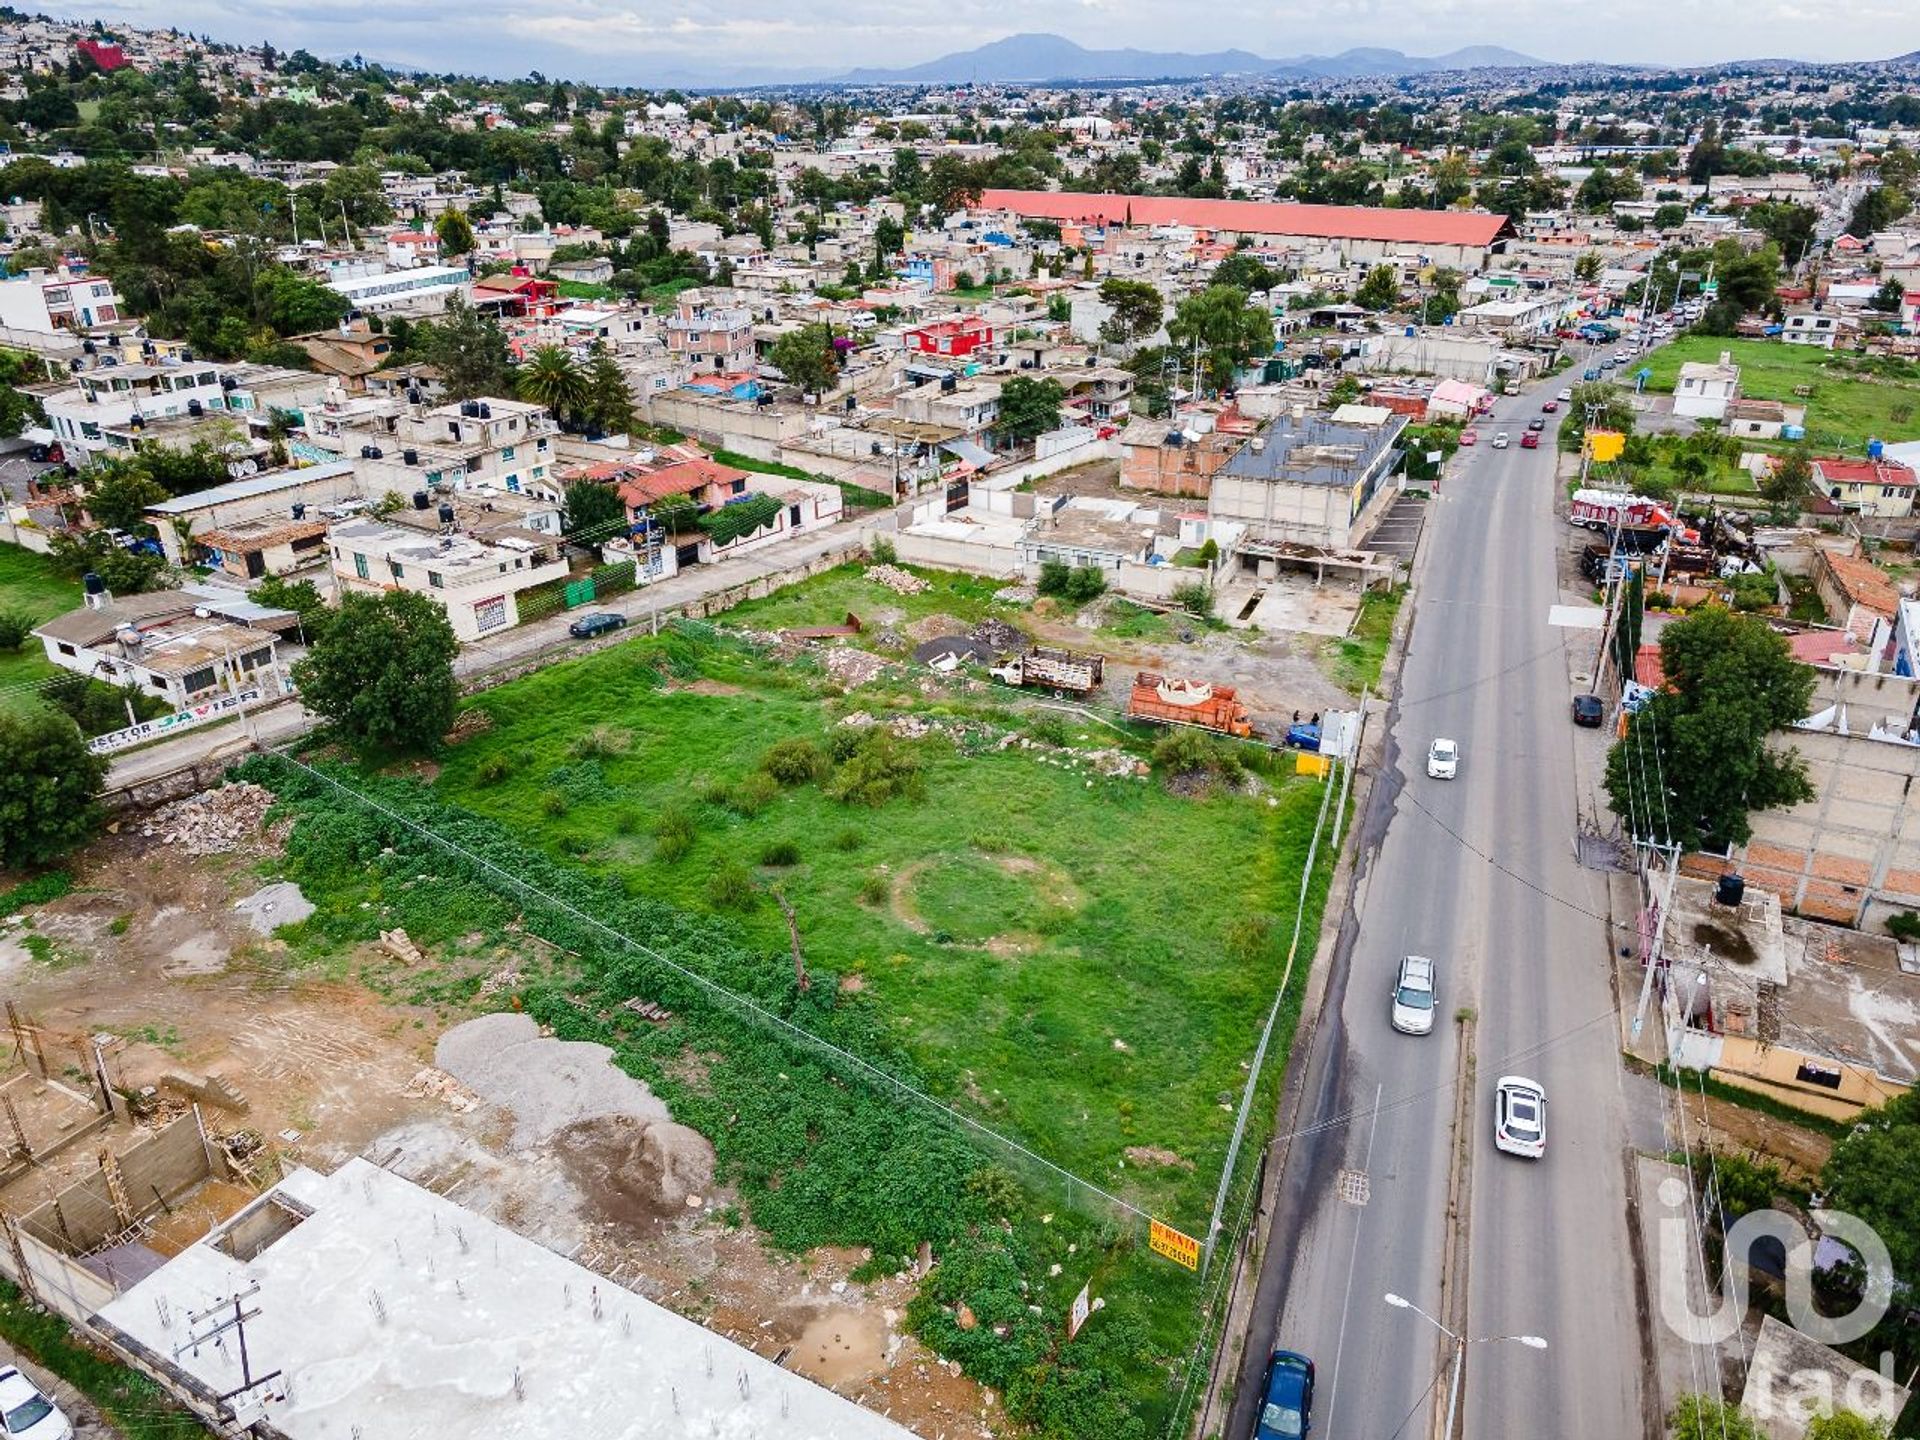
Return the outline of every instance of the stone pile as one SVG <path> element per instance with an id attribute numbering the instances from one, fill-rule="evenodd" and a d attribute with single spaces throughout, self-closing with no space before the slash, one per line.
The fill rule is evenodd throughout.
<path id="1" fill-rule="evenodd" d="M 928 582 L 908 572 L 888 564 L 877 564 L 866 568 L 865 578 L 903 596 L 919 594 L 930 588 Z"/>
<path id="2" fill-rule="evenodd" d="M 225 854 L 249 848 L 273 848 L 273 838 L 263 833 L 264 818 L 276 799 L 268 789 L 248 782 L 238 782 L 204 791 L 164 805 L 150 814 L 140 834 L 180 848 L 193 855 Z"/>

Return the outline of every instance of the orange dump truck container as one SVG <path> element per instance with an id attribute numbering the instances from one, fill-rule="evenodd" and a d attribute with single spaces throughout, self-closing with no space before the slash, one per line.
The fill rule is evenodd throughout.
<path id="1" fill-rule="evenodd" d="M 1232 687 L 1215 686 L 1202 682 L 1167 677 L 1157 672 L 1137 671 L 1129 697 L 1127 713 L 1132 718 L 1156 723 L 1190 725 L 1240 737 L 1251 735 L 1250 717 Z"/>

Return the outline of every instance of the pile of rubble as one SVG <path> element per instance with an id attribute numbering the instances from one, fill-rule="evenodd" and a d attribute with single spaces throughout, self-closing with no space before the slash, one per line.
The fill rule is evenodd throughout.
<path id="1" fill-rule="evenodd" d="M 263 830 L 266 814 L 276 801 L 272 791 L 248 782 L 237 782 L 200 792 L 162 806 L 150 814 L 139 833 L 195 855 L 225 854 L 251 848 L 266 850 L 277 849 L 285 834 Z"/>
<path id="2" fill-rule="evenodd" d="M 883 658 L 854 647 L 842 646 L 828 650 L 824 658 L 824 667 L 834 680 L 844 686 L 851 687 L 867 684 L 877 678 L 886 667 L 886 662 Z"/>
<path id="3" fill-rule="evenodd" d="M 440 1100 L 456 1113 L 468 1113 L 477 1107 L 478 1099 L 451 1076 L 433 1067 L 425 1067 L 416 1073 L 402 1092 L 409 1098 L 417 1099 L 428 1098 Z"/>
<path id="4" fill-rule="evenodd" d="M 997 601 L 1012 604 L 1031 605 L 1038 597 L 1037 587 L 1031 584 L 1015 584 L 1003 588 L 995 593 L 993 598 Z"/>
<path id="5" fill-rule="evenodd" d="M 865 578 L 903 596 L 919 594 L 930 588 L 928 582 L 892 565 L 883 563 L 870 566 L 864 572 Z"/>
<path id="6" fill-rule="evenodd" d="M 976 625 L 967 633 L 970 639 L 997 654 L 1023 654 L 1032 648 L 1032 643 L 1023 631 L 1008 622 L 995 618 L 987 618 Z"/>
<path id="7" fill-rule="evenodd" d="M 491 730 L 495 724 L 489 711 L 476 707 L 462 712 L 444 737 L 444 743 L 453 745 Z"/>
<path id="8" fill-rule="evenodd" d="M 1143 778 L 1150 774 L 1150 765 L 1118 747 L 1089 750 L 1079 750 L 1051 745 L 1011 731 L 1002 737 L 993 748 L 999 751 L 1014 749 L 1031 752 L 1038 762 L 1070 770 L 1091 769 L 1095 774 L 1108 778 Z"/>

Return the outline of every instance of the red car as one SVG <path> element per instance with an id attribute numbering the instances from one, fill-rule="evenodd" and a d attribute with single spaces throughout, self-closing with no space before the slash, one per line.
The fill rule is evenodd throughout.
<path id="1" fill-rule="evenodd" d="M 1459 442 L 1463 446 L 1477 445 L 1478 436 L 1476 431 L 1470 428 L 1462 431 Z"/>
<path id="2" fill-rule="evenodd" d="M 1527 431 L 1522 434 L 1520 441 L 1521 448 L 1533 449 L 1539 447 L 1539 433 L 1531 431 Z"/>
<path id="3" fill-rule="evenodd" d="M 1541 409 L 1543 413 L 1555 413 L 1559 408 L 1559 402 L 1555 399 L 1549 399 L 1543 402 Z"/>

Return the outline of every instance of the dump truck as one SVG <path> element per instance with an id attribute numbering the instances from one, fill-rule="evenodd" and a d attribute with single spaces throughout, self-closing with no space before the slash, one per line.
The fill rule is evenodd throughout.
<path id="1" fill-rule="evenodd" d="M 1103 681 L 1104 656 L 1084 654 L 1061 648 L 1041 646 L 1017 656 L 991 669 L 990 673 L 1007 684 L 1017 687 L 1043 689 L 1083 696 L 1097 690 Z"/>
<path id="2" fill-rule="evenodd" d="M 1153 723 L 1194 726 L 1244 738 L 1252 733 L 1251 718 L 1232 687 L 1215 686 L 1208 683 L 1168 677 L 1153 671 L 1136 672 L 1127 707 L 1128 717 Z"/>

